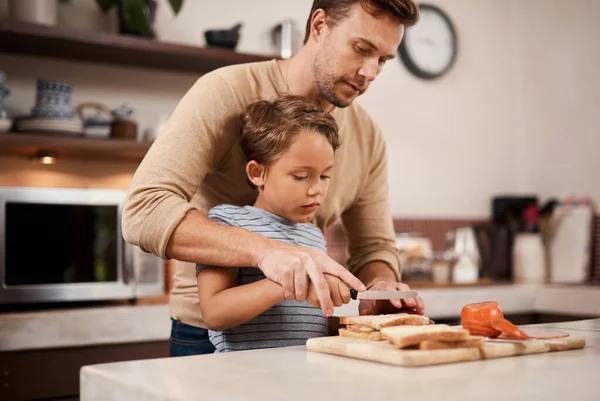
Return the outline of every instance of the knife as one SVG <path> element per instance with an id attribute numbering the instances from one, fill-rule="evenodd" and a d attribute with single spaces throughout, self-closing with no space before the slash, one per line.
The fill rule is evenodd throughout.
<path id="1" fill-rule="evenodd" d="M 353 300 L 362 299 L 381 300 L 402 299 L 411 298 L 417 296 L 417 291 L 412 290 L 408 291 L 386 291 L 368 290 L 360 292 L 354 289 L 350 289 L 350 295 Z"/>

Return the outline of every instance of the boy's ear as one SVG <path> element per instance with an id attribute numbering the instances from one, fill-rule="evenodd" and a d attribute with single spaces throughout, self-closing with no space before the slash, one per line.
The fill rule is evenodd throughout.
<path id="1" fill-rule="evenodd" d="M 250 181 L 257 187 L 263 187 L 266 177 L 266 167 L 253 160 L 246 164 L 246 173 Z"/>

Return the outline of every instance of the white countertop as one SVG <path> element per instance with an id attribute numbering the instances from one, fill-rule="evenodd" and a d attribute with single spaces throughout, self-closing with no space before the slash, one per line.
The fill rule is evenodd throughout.
<path id="1" fill-rule="evenodd" d="M 11 351 L 112 344 L 117 344 L 168 340 L 170 333 L 170 325 L 168 305 L 125 306 L 22 313 L 0 314 L 0 351 Z M 419 294 L 425 302 L 426 315 L 433 319 L 448 318 L 458 318 L 463 305 L 470 303 L 493 300 L 499 303 L 506 314 L 539 312 L 594 317 L 600 317 L 600 286 L 521 285 L 516 284 L 479 287 L 438 289 L 420 289 Z M 335 316 L 358 315 L 358 301 L 354 301 L 335 310 Z"/>
<path id="2" fill-rule="evenodd" d="M 145 305 L 138 306 L 99 307 L 80 309 L 19 313 L 0 315 L 0 351 L 11 351 L 54 348 L 110 344 L 133 343 L 168 340 L 171 327 L 169 317 L 168 305 Z"/>
<path id="3" fill-rule="evenodd" d="M 580 401 L 600 399 L 600 389 L 597 384 L 600 367 L 600 319 L 541 325 L 560 329 L 586 337 L 587 343 L 585 349 L 418 368 L 397 367 L 336 356 L 309 352 L 303 346 L 274 349 L 116 363 L 82 367 L 80 377 L 80 401 L 114 400 L 175 401 L 199 400 L 226 401 L 259 400 L 263 401 L 310 400 L 330 400 L 337 399 L 345 401 L 386 400 L 527 400 L 562 401 L 570 399 Z"/>

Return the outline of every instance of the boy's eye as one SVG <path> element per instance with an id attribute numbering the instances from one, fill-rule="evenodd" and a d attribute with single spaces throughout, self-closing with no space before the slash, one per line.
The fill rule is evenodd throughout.
<path id="1" fill-rule="evenodd" d="M 331 177 L 327 175 L 321 175 L 321 179 L 330 179 Z"/>
<path id="2" fill-rule="evenodd" d="M 302 181 L 308 178 L 307 176 L 302 176 L 294 175 L 294 178 L 299 181 Z"/>

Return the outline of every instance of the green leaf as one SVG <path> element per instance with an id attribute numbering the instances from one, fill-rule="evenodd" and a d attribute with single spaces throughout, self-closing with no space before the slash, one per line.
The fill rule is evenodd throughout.
<path id="1" fill-rule="evenodd" d="M 143 0 L 122 0 L 123 4 L 123 16 L 128 26 L 132 29 L 136 31 L 141 34 L 147 32 L 150 28 L 148 21 L 144 12 L 144 5 Z"/>
<path id="2" fill-rule="evenodd" d="M 169 2 L 173 11 L 175 15 L 178 15 L 181 9 L 183 4 L 183 0 L 169 0 Z"/>
<path id="3" fill-rule="evenodd" d="M 107 13 L 111 8 L 115 6 L 118 0 L 96 0 L 97 3 L 99 7 L 102 11 L 103 13 Z"/>

